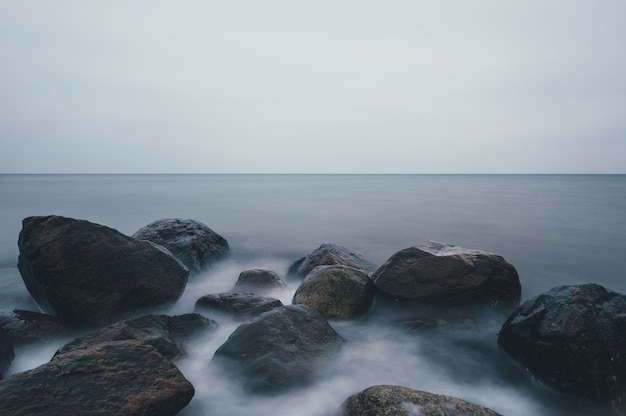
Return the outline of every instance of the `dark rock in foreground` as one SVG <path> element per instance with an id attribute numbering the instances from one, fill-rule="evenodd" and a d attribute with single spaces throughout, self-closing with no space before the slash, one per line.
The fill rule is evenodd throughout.
<path id="1" fill-rule="evenodd" d="M 166 248 L 192 272 L 197 273 L 201 271 L 211 263 L 228 255 L 230 251 L 228 241 L 204 224 L 196 220 L 188 219 L 171 218 L 157 220 L 138 230 L 132 237 L 139 239 L 151 241 Z"/>
<path id="2" fill-rule="evenodd" d="M 48 313 L 56 315 L 65 323 L 82 324 L 106 324 L 150 308 L 172 305 L 179 297 L 187 284 L 188 270 L 164 248 L 147 241 L 138 240 L 124 235 L 113 229 L 86 221 L 54 216 L 25 218 L 19 238 L 19 253 L 18 267 L 27 289 L 40 307 Z"/>
<path id="3" fill-rule="evenodd" d="M 287 289 L 287 286 L 274 271 L 264 268 L 256 268 L 250 268 L 241 272 L 235 285 L 232 291 L 235 292 L 244 293 L 248 292 L 257 295 L 264 295 L 277 290 Z"/>
<path id="4" fill-rule="evenodd" d="M 48 363 L 28 371 L 16 374 L 0 382 L 0 414 L 13 416 L 86 415 L 167 416 L 176 414 L 190 402 L 195 390 L 173 364 L 150 345 L 135 340 L 103 343 L 90 348 L 70 351 L 55 357 Z"/>
<path id="5" fill-rule="evenodd" d="M 626 410 L 626 307 L 626 296 L 606 289 L 596 284 L 556 287 L 524 302 L 504 323 L 498 337 L 499 346 L 541 382 L 556 389 L 577 397 L 585 397 L 611 404 L 622 412 Z"/>
<path id="6" fill-rule="evenodd" d="M 331 265 L 329 266 L 319 266 L 307 275 L 295 292 L 292 303 L 306 305 L 318 311 L 327 319 L 352 319 L 360 317 L 371 308 L 374 298 L 374 285 L 365 271 L 342 265 Z"/>
<path id="7" fill-rule="evenodd" d="M 13 343 L 10 335 L 0 326 L 0 380 L 4 373 L 9 367 L 15 356 L 14 354 Z"/>
<path id="8" fill-rule="evenodd" d="M 199 312 L 222 313 L 237 318 L 249 318 L 254 317 L 283 305 L 281 301 L 274 298 L 257 296 L 250 293 L 245 293 L 223 292 L 225 293 L 212 294 L 204 296 L 197 300 L 195 304 L 195 311 Z"/>
<path id="9" fill-rule="evenodd" d="M 187 314 L 179 316 L 150 315 L 123 321 L 93 332 L 85 336 L 76 339 L 63 346 L 57 351 L 56 356 L 77 349 L 86 349 L 103 342 L 130 340 L 140 340 L 154 347 L 165 357 L 171 359 L 185 355 L 183 341 L 190 336 L 198 335 L 207 330 L 211 330 L 217 328 L 217 322 L 197 314 Z"/>
<path id="10" fill-rule="evenodd" d="M 212 364 L 240 377 L 244 387 L 248 392 L 273 394 L 304 386 L 312 381 L 321 368 L 328 365 L 342 343 L 342 339 L 319 313 L 305 305 L 288 305 L 265 313 L 252 322 L 240 325 L 223 345 L 219 347 L 215 353 Z"/>
<path id="11" fill-rule="evenodd" d="M 386 385 L 376 385 L 368 388 L 348 398 L 343 404 L 338 416 L 409 416 L 413 415 L 434 416 L 500 416 L 499 413 L 484 407 L 453 397 L 415 390 L 400 386 Z"/>
<path id="12" fill-rule="evenodd" d="M 319 266 L 328 265 L 343 265 L 363 270 L 368 273 L 375 271 L 375 266 L 360 255 L 344 247 L 331 243 L 324 243 L 310 254 L 296 262 L 290 269 L 289 274 L 293 275 L 296 277 L 303 278 L 307 275 L 314 269 Z"/>
<path id="13" fill-rule="evenodd" d="M 49 340 L 62 337 L 69 335 L 69 329 L 63 325 L 61 321 L 55 316 L 29 311 L 16 309 L 9 313 L 4 314 L 0 314 L 0 327 L 4 328 L 12 338 L 15 344 L 26 344 L 36 342 Z"/>
<path id="14" fill-rule="evenodd" d="M 408 299 L 425 305 L 451 305 L 474 304 L 507 305 L 519 303 L 521 293 L 521 288 L 517 271 L 500 256 L 480 250 L 474 250 L 433 242 L 427 242 L 421 245 L 407 248 L 396 253 L 372 275 L 378 291 L 395 298 Z"/>

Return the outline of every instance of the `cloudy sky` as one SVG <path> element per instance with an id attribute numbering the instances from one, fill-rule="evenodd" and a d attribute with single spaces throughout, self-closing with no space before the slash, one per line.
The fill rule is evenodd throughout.
<path id="1" fill-rule="evenodd" d="M 110 173 L 626 173 L 626 0 L 487 1 L 483 0 L 290 1 L 258 0 L 201 1 L 140 1 L 26 0 L 0 2 L 0 172 L 5 173 Z"/>

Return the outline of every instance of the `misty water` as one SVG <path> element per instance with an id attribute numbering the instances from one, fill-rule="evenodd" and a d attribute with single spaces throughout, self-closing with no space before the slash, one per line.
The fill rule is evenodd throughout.
<path id="1" fill-rule="evenodd" d="M 158 218 L 191 218 L 201 221 L 228 240 L 233 255 L 189 280 L 186 290 L 168 314 L 192 313 L 195 301 L 203 295 L 231 290 L 240 272 L 249 267 L 269 267 L 278 273 L 290 286 L 272 295 L 288 305 L 299 283 L 285 278 L 288 266 L 326 241 L 348 247 L 378 266 L 400 249 L 431 240 L 497 253 L 515 266 L 520 276 L 523 300 L 558 285 L 594 282 L 619 292 L 626 292 L 626 175 L 149 175 L 0 175 L 0 309 L 5 312 L 15 309 L 37 310 L 22 282 L 17 267 L 17 239 L 24 216 L 57 214 L 107 225 L 129 235 Z M 214 352 L 240 323 L 227 318 L 207 315 L 219 321 L 219 328 L 188 343 L 187 356 L 175 363 L 196 389 L 195 397 L 180 415 L 290 415 L 317 416 L 332 414 L 349 395 L 375 384 L 394 384 L 462 398 L 509 416 L 603 414 L 600 407 L 558 394 L 539 384 L 500 351 L 496 343 L 497 332 L 510 311 L 498 311 L 488 308 L 447 308 L 443 310 L 416 309 L 395 316 L 379 303 L 363 318 L 355 321 L 331 321 L 331 325 L 346 341 L 337 357 L 327 363 L 313 385 L 281 395 L 266 397 L 243 393 L 237 381 L 224 374 L 206 371 Z M 58 347 L 70 339 L 16 348 L 16 357 L 7 375 L 33 368 L 49 360 Z M 439 329 L 409 329 L 396 322 L 418 316 L 446 316 L 453 324 Z"/>

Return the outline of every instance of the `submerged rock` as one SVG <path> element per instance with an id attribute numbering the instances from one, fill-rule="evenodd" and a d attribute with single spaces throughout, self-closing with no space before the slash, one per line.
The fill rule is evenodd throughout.
<path id="1" fill-rule="evenodd" d="M 341 407 L 338 416 L 421 416 L 459 416 L 463 415 L 470 416 L 501 416 L 499 413 L 484 407 L 453 397 L 415 390 L 400 386 L 388 385 L 377 385 L 368 388 L 348 398 Z"/>
<path id="2" fill-rule="evenodd" d="M 626 296 L 606 289 L 595 284 L 556 287 L 526 301 L 503 324 L 498 336 L 498 343 L 501 348 L 541 382 L 551 387 L 576 397 L 585 397 L 611 404 L 622 412 L 626 411 L 626 319 Z"/>
<path id="3" fill-rule="evenodd" d="M 249 392 L 273 394 L 304 386 L 312 381 L 319 372 L 337 352 L 343 340 L 317 311 L 303 305 L 287 305 L 265 313 L 255 320 L 241 325 L 233 332 L 226 342 L 219 347 L 215 353 L 212 364 L 226 370 L 227 374 L 234 374 L 240 378 L 244 388 Z"/>
<path id="4" fill-rule="evenodd" d="M 343 265 L 363 270 L 368 273 L 370 273 L 375 270 L 375 266 L 360 255 L 344 247 L 331 243 L 324 243 L 308 255 L 294 263 L 289 270 L 289 274 L 300 278 L 304 278 L 314 269 L 319 266 L 328 265 Z"/>
<path id="5" fill-rule="evenodd" d="M 197 314 L 186 314 L 178 316 L 156 315 L 149 315 L 133 319 L 125 320 L 93 332 L 72 341 L 60 348 L 55 355 L 59 355 L 77 349 L 86 349 L 103 342 L 127 340 L 139 340 L 151 345 L 167 358 L 172 359 L 185 355 L 183 341 L 193 335 L 198 335 L 204 331 L 217 328 L 217 322 Z"/>
<path id="6" fill-rule="evenodd" d="M 264 295 L 277 290 L 287 289 L 286 283 L 273 271 L 269 269 L 256 267 L 258 268 L 250 268 L 241 272 L 235 285 L 232 291 L 242 293 L 249 292 L 258 295 Z"/>
<path id="7" fill-rule="evenodd" d="M 517 271 L 500 256 L 480 250 L 475 250 L 434 242 L 427 242 L 421 245 L 407 248 L 392 255 L 372 276 L 377 290 L 394 298 L 407 299 L 423 304 L 434 305 L 485 304 L 496 305 L 507 305 L 519 303 L 521 293 L 521 288 Z"/>
<path id="8" fill-rule="evenodd" d="M 106 324 L 145 309 L 171 305 L 180 297 L 187 283 L 188 270 L 164 248 L 151 243 L 126 236 L 113 229 L 86 221 L 56 216 L 30 217 L 24 219 L 18 242 L 19 250 L 18 267 L 27 289 L 39 306 L 46 312 L 58 316 L 64 323 L 83 324 Z"/>
<path id="9" fill-rule="evenodd" d="M 328 266 L 319 266 L 307 275 L 294 294 L 292 303 L 306 305 L 318 311 L 327 319 L 352 319 L 360 317 L 371 308 L 374 298 L 374 287 L 372 281 L 364 271 L 343 265 L 332 265 Z"/>
<path id="10" fill-rule="evenodd" d="M 48 314 L 16 309 L 9 313 L 0 314 L 0 327 L 4 328 L 12 338 L 15 344 L 26 344 L 41 341 L 45 341 L 69 335 L 70 330 L 56 317 Z"/>
<path id="11" fill-rule="evenodd" d="M 188 404 L 194 394 L 194 388 L 172 363 L 151 346 L 139 340 L 127 340 L 101 343 L 90 348 L 72 350 L 54 357 L 50 362 L 28 371 L 16 374 L 0 382 L 0 414 L 16 416 L 73 415 L 91 415 L 164 416 L 175 415 Z"/>
<path id="12" fill-rule="evenodd" d="M 0 380 L 4 373 L 9 367 L 15 357 L 12 340 L 10 335 L 0 326 Z"/>
<path id="13" fill-rule="evenodd" d="M 143 240 L 148 240 L 165 247 L 193 273 L 198 273 L 213 262 L 228 255 L 230 251 L 228 241 L 204 224 L 196 220 L 190 219 L 169 218 L 155 221 L 138 230 L 132 237 Z"/>
<path id="14" fill-rule="evenodd" d="M 198 312 L 216 312 L 232 316 L 236 318 L 249 318 L 254 317 L 283 305 L 281 301 L 274 298 L 257 296 L 250 293 L 246 293 L 224 292 L 225 293 L 212 294 L 204 296 L 197 300 L 195 304 L 195 310 Z"/>

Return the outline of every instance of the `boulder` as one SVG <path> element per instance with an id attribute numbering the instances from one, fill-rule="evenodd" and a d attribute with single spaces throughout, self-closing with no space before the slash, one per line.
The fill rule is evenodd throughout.
<path id="1" fill-rule="evenodd" d="M 375 270 L 375 266 L 360 255 L 344 247 L 331 243 L 323 243 L 314 251 L 305 257 L 295 262 L 289 269 L 289 274 L 298 278 L 304 278 L 316 267 L 324 265 L 343 265 L 363 270 L 368 273 L 370 273 Z"/>
<path id="2" fill-rule="evenodd" d="M 11 312 L 0 314 L 0 325 L 12 338 L 15 344 L 26 344 L 41 341 L 45 341 L 57 338 L 68 336 L 70 331 L 57 317 L 48 314 L 16 309 Z"/>
<path id="3" fill-rule="evenodd" d="M 56 216 L 25 218 L 19 237 L 19 252 L 18 267 L 26 287 L 42 311 L 58 316 L 64 323 L 79 324 L 107 324 L 151 308 L 169 306 L 179 298 L 187 284 L 188 270 L 164 248 L 151 243 L 126 236 L 111 228 L 86 221 Z"/>
<path id="4" fill-rule="evenodd" d="M 133 236 L 134 238 L 151 241 L 166 248 L 192 272 L 197 274 L 213 262 L 228 255 L 230 251 L 229 242 L 206 225 L 198 221 L 191 219 L 168 218 L 155 221 L 140 229 Z"/>
<path id="5" fill-rule="evenodd" d="M 292 303 L 306 305 L 318 311 L 327 319 L 341 319 L 346 320 L 360 317 L 370 309 L 374 300 L 374 285 L 366 272 L 348 266 L 338 265 L 320 266 L 309 273 L 297 289 L 293 297 Z"/>
<path id="6" fill-rule="evenodd" d="M 178 358 L 185 355 L 183 341 L 190 336 L 199 334 L 205 331 L 217 328 L 217 322 L 197 314 L 187 314 L 178 316 L 156 315 L 149 315 L 133 319 L 125 320 L 104 328 L 92 332 L 85 336 L 77 338 L 60 348 L 55 355 L 59 355 L 75 349 L 87 349 L 97 344 L 111 341 L 132 340 L 140 340 L 154 347 L 165 357 L 171 359 Z"/>
<path id="7" fill-rule="evenodd" d="M 15 356 L 13 346 L 13 342 L 11 336 L 0 326 L 0 380 L 4 373 L 10 366 Z"/>
<path id="8" fill-rule="evenodd" d="M 254 317 L 283 305 L 281 301 L 274 298 L 257 296 L 250 293 L 246 293 L 224 292 L 225 293 L 212 294 L 204 296 L 197 300 L 195 304 L 195 311 L 202 313 L 203 312 L 219 313 L 238 318 L 248 319 Z"/>
<path id="9" fill-rule="evenodd" d="M 377 291 L 397 299 L 407 299 L 421 304 L 432 305 L 488 304 L 495 306 L 517 304 L 520 300 L 521 290 L 518 274 L 515 268 L 500 256 L 480 250 L 474 250 L 430 241 L 421 245 L 407 248 L 392 255 L 372 276 Z"/>
<path id="10" fill-rule="evenodd" d="M 626 410 L 626 306 L 626 296 L 606 289 L 596 283 L 556 287 L 526 301 L 505 321 L 498 335 L 498 345 L 511 357 L 518 362 L 538 380 L 548 386 L 576 397 L 584 397 L 611 404 L 622 412 Z"/>
<path id="11" fill-rule="evenodd" d="M 407 416 L 416 415 L 458 416 L 462 415 L 473 416 L 500 416 L 500 414 L 487 408 L 453 397 L 416 390 L 400 386 L 388 385 L 375 385 L 349 397 L 343 404 L 337 416 Z"/>
<path id="12" fill-rule="evenodd" d="M 256 393 L 271 394 L 279 393 L 311 383 L 323 366 L 327 366 L 344 341 L 318 312 L 304 305 L 288 305 L 267 312 L 251 322 L 240 325 L 231 335 L 226 342 L 218 348 L 211 363 L 231 374 L 239 376 L 245 390 Z"/>
<path id="13" fill-rule="evenodd" d="M 0 414 L 16 416 L 73 415 L 147 415 L 162 416 L 175 415 L 188 404 L 194 394 L 194 388 L 172 363 L 151 346 L 139 340 L 127 340 L 101 343 L 89 348 L 72 350 L 54 357 L 50 362 L 28 371 L 16 374 L 0 382 Z"/>
<path id="14" fill-rule="evenodd" d="M 241 272 L 235 285 L 232 291 L 243 293 L 249 292 L 258 295 L 264 295 L 277 290 L 287 289 L 287 286 L 274 271 L 264 268 L 250 268 Z"/>

